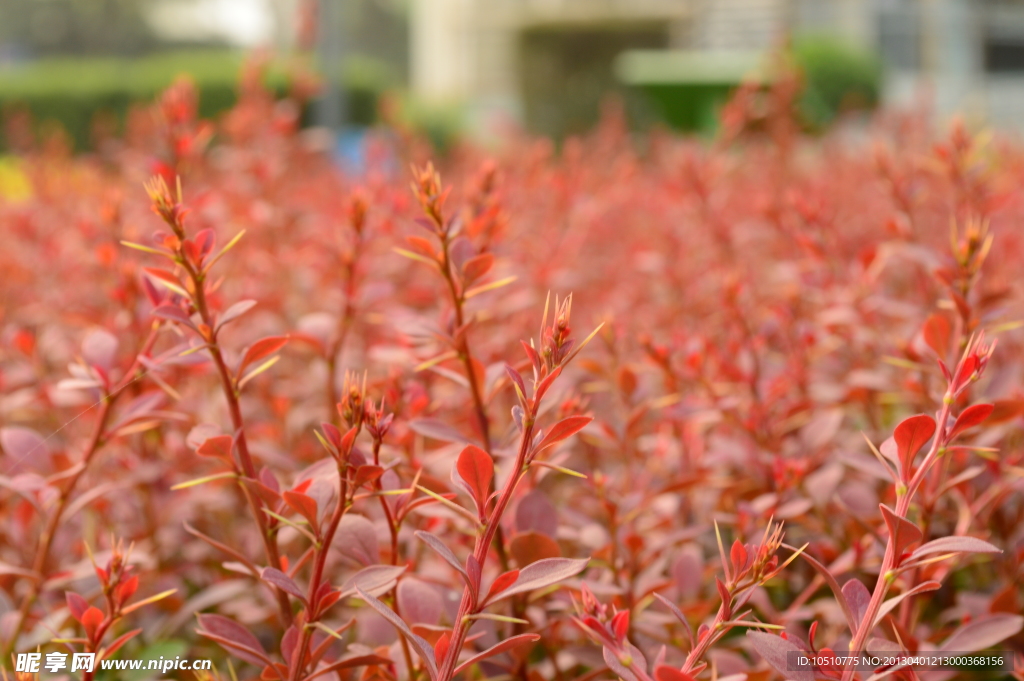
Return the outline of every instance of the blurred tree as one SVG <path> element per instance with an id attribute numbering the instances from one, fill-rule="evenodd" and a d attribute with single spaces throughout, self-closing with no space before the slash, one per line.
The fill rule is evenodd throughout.
<path id="1" fill-rule="evenodd" d="M 144 19 L 149 0 L 0 0 L 0 48 L 10 54 L 26 53 L 30 55 L 71 54 L 93 55 L 136 54 L 156 46 L 156 38 Z"/>

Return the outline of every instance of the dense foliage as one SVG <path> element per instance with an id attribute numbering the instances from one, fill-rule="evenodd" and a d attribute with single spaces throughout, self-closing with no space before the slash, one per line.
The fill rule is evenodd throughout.
<path id="1" fill-rule="evenodd" d="M 556 150 L 548 141 L 513 137 L 497 150 L 460 146 L 434 168 L 423 144 L 405 130 L 382 131 L 370 145 L 367 175 L 345 178 L 299 130 L 295 103 L 274 100 L 251 73 L 235 109 L 215 127 L 196 118 L 195 90 L 180 82 L 96 155 L 75 156 L 16 121 L 18 190 L 0 201 L 0 646 L 6 666 L 17 651 L 91 651 L 103 656 L 213 657 L 220 678 L 445 680 L 509 676 L 526 681 L 881 678 L 872 671 L 824 663 L 815 670 L 786 671 L 790 651 L 1021 649 L 1023 355 L 1020 332 L 1024 149 L 956 128 L 937 137 L 915 116 L 881 117 L 865 135 L 799 136 L 793 116 L 794 82 L 741 90 L 723 113 L 722 133 L 711 146 L 657 134 L 634 140 L 611 110 L 597 130 Z M 956 671 L 892 672 L 894 676 L 945 680 Z"/>

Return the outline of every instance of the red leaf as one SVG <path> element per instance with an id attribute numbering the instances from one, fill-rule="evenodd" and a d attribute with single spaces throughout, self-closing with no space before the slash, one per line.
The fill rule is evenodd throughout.
<path id="1" fill-rule="evenodd" d="M 1015 418 L 1024 415 L 1024 399 L 1018 397 L 1004 400 L 997 400 L 994 404 L 994 410 L 990 417 L 990 421 L 997 423 L 1007 421 Z"/>
<path id="2" fill-rule="evenodd" d="M 540 639 L 539 634 L 520 634 L 506 639 L 486 650 L 472 657 L 461 664 L 454 671 L 453 676 L 457 675 L 473 664 L 520 646 L 535 642 Z"/>
<path id="3" fill-rule="evenodd" d="M 81 622 L 89 638 L 92 638 L 97 628 L 104 619 L 104 614 L 100 609 L 94 606 L 89 606 L 82 615 Z"/>
<path id="4" fill-rule="evenodd" d="M 624 641 L 629 627 L 630 618 L 629 615 L 629 610 L 624 610 L 616 613 L 611 622 L 611 626 L 617 641 Z"/>
<path id="5" fill-rule="evenodd" d="M 119 584 L 117 588 L 117 598 L 121 603 L 125 603 L 136 592 L 139 583 L 139 579 L 137 575 L 133 575 L 125 581 Z"/>
<path id="6" fill-rule="evenodd" d="M 285 491 L 282 496 L 287 504 L 295 511 L 301 515 L 309 522 L 311 527 L 315 530 L 318 528 L 318 507 L 316 501 L 311 497 L 301 492 L 289 491 Z"/>
<path id="7" fill-rule="evenodd" d="M 157 268 L 152 268 L 148 267 L 143 269 L 147 274 L 157 279 L 170 283 L 179 288 L 184 289 L 185 287 L 183 283 L 171 272 Z"/>
<path id="8" fill-rule="evenodd" d="M 536 386 L 534 398 L 535 403 L 539 403 L 543 396 L 560 374 L 562 369 L 560 366 L 554 368 L 549 375 L 539 382 L 540 383 Z"/>
<path id="9" fill-rule="evenodd" d="M 463 268 L 464 283 L 467 287 L 487 273 L 492 267 L 494 263 L 494 255 L 489 253 L 485 253 L 469 259 L 464 263 Z"/>
<path id="10" fill-rule="evenodd" d="M 130 640 L 140 633 L 143 629 L 139 628 L 130 631 L 120 636 L 108 645 L 105 649 L 105 656 L 108 658 Z"/>
<path id="11" fill-rule="evenodd" d="M 894 431 L 894 439 L 897 446 L 901 469 L 901 475 L 905 483 L 910 479 L 910 473 L 913 460 L 917 453 L 934 435 L 936 428 L 936 423 L 932 417 L 923 414 L 910 417 L 901 422 Z"/>
<path id="12" fill-rule="evenodd" d="M 716 587 L 719 593 L 724 613 L 727 618 L 731 615 L 731 601 L 732 599 L 728 589 L 724 583 L 716 576 Z"/>
<path id="13" fill-rule="evenodd" d="M 570 416 L 554 425 L 535 449 L 535 452 L 539 452 L 546 448 L 566 439 L 581 430 L 594 419 L 590 417 L 578 416 Z"/>
<path id="14" fill-rule="evenodd" d="M 196 453 L 201 456 L 217 458 L 230 461 L 233 445 L 233 438 L 228 435 L 219 435 L 207 439 L 196 449 Z"/>
<path id="15" fill-rule="evenodd" d="M 938 314 L 932 314 L 924 323 L 922 331 L 925 342 L 936 354 L 940 360 L 944 360 L 949 354 L 951 331 L 951 327 L 948 320 L 945 316 Z"/>
<path id="16" fill-rule="evenodd" d="M 730 550 L 730 559 L 734 573 L 739 573 L 745 568 L 748 556 L 748 552 L 741 542 L 737 538 L 734 542 Z"/>
<path id="17" fill-rule="evenodd" d="M 968 407 L 957 418 L 949 436 L 951 439 L 968 429 L 981 424 L 991 415 L 995 407 L 993 404 L 976 404 Z"/>
<path id="18" fill-rule="evenodd" d="M 678 669 L 673 668 L 666 665 L 661 665 L 655 668 L 654 674 L 656 681 L 695 681 L 693 676 Z"/>
<path id="19" fill-rule="evenodd" d="M 377 480 L 383 475 L 384 471 L 382 467 L 374 465 L 362 465 L 357 468 L 353 484 L 357 488 L 367 485 Z"/>
<path id="20" fill-rule="evenodd" d="M 510 551 L 518 564 L 522 568 L 544 559 L 561 557 L 561 551 L 556 541 L 547 535 L 532 531 L 518 534 L 511 540 Z"/>
<path id="21" fill-rule="evenodd" d="M 480 448 L 474 445 L 468 445 L 463 449 L 458 458 L 456 466 L 459 475 L 466 485 L 469 492 L 473 498 L 481 515 L 485 514 L 485 505 L 490 492 L 490 487 L 493 477 L 493 462 L 488 454 Z"/>
<path id="22" fill-rule="evenodd" d="M 913 544 L 919 542 L 924 536 L 917 525 L 899 516 L 884 504 L 878 504 L 890 534 L 890 540 L 893 544 L 897 560 Z"/>
<path id="23" fill-rule="evenodd" d="M 510 586 L 515 583 L 519 576 L 520 570 L 516 569 L 504 573 L 498 576 L 492 583 L 484 600 L 484 603 L 490 602 L 491 598 L 499 594 Z"/>
<path id="24" fill-rule="evenodd" d="M 237 374 L 240 378 L 247 367 L 256 362 L 273 354 L 282 348 L 290 339 L 286 336 L 272 336 L 257 341 L 249 347 L 244 356 L 238 370 Z"/>
<path id="25" fill-rule="evenodd" d="M 434 646 L 434 655 L 436 663 L 439 665 L 443 662 L 448 650 L 450 642 L 450 634 L 446 631 L 438 639 Z"/>
<path id="26" fill-rule="evenodd" d="M 415 235 L 406 236 L 407 243 L 416 251 L 434 260 L 438 259 L 437 253 L 432 243 L 427 239 L 423 237 Z"/>

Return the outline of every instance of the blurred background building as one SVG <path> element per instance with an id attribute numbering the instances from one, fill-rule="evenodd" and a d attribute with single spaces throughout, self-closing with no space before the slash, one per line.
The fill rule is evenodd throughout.
<path id="1" fill-rule="evenodd" d="M 823 121 L 852 102 L 898 104 L 928 101 L 940 118 L 960 112 L 970 121 L 1024 131 L 1024 0 L 0 0 L 0 105 L 24 101 L 63 121 L 71 109 L 89 110 L 87 88 L 108 88 L 94 100 L 116 109 L 129 99 L 148 96 L 166 85 L 177 69 L 190 71 L 201 86 L 230 79 L 240 63 L 239 50 L 268 45 L 279 54 L 305 52 L 319 56 L 322 71 L 339 83 L 350 125 L 372 121 L 375 99 L 384 90 L 401 92 L 413 115 L 485 134 L 497 122 L 515 121 L 535 132 L 560 137 L 592 126 L 606 94 L 617 93 L 640 126 L 661 119 L 684 128 L 705 128 L 725 94 L 743 78 L 759 71 L 759 61 L 789 38 L 816 91 L 810 93 Z M 229 98 L 217 96 L 210 106 L 222 106 Z"/>
<path id="2" fill-rule="evenodd" d="M 529 127 L 554 133 L 572 128 L 581 108 L 593 112 L 595 95 L 614 88 L 614 62 L 624 51 L 640 49 L 695 51 L 711 63 L 724 53 L 768 53 L 786 36 L 829 36 L 855 49 L 878 56 L 884 68 L 880 91 L 882 103 L 904 105 L 923 97 L 930 100 L 940 117 L 960 113 L 974 120 L 1019 130 L 1024 126 L 1024 2 L 1019 0 L 415 0 L 411 20 L 412 89 L 426 100 L 461 100 L 475 112 L 478 121 L 484 112 L 500 112 L 525 122 Z M 693 55 L 679 55 L 677 59 L 693 65 Z"/>

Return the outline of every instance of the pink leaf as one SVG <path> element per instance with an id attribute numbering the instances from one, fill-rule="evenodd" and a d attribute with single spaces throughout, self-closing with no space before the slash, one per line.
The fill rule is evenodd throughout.
<path id="1" fill-rule="evenodd" d="M 949 553 L 1002 553 L 999 548 L 983 540 L 968 536 L 948 536 L 930 541 L 917 548 L 911 555 L 912 560 L 927 555 Z"/>
<path id="2" fill-rule="evenodd" d="M 198 634 L 214 640 L 233 652 L 243 660 L 262 666 L 272 664 L 259 640 L 247 629 L 233 620 L 223 616 L 214 614 L 198 614 L 197 618 L 199 625 Z"/>
<path id="3" fill-rule="evenodd" d="M 406 621 L 416 624 L 435 625 L 439 623 L 443 610 L 443 603 L 441 597 L 436 588 L 425 582 L 412 578 L 404 578 L 397 586 L 397 598 L 400 609 Z"/>
<path id="4" fill-rule="evenodd" d="M 918 585 L 911 589 L 895 597 L 889 599 L 884 602 L 879 609 L 874 622 L 871 626 L 872 629 L 880 623 L 886 615 L 894 609 L 901 602 L 906 599 L 919 594 L 934 591 L 941 587 L 941 583 L 937 581 L 929 581 Z"/>
<path id="5" fill-rule="evenodd" d="M 243 315 L 249 310 L 257 304 L 255 300 L 242 300 L 232 305 L 219 316 L 216 326 L 219 329 Z"/>
<path id="6" fill-rule="evenodd" d="M 473 664 L 488 658 L 492 657 L 510 650 L 514 648 L 534 642 L 541 638 L 538 634 L 526 633 L 528 634 L 519 634 L 503 640 L 490 648 L 470 658 L 458 666 L 454 671 L 454 675 L 457 675 Z"/>
<path id="7" fill-rule="evenodd" d="M 103 329 L 93 329 L 84 338 L 82 344 L 82 356 L 88 364 L 98 367 L 108 372 L 114 364 L 119 343 L 114 335 Z"/>
<path id="8" fill-rule="evenodd" d="M 982 616 L 960 627 L 939 648 L 944 651 L 962 652 L 966 653 L 984 650 L 1019 633 L 1024 625 L 1024 616 L 1001 613 Z"/>
<path id="9" fill-rule="evenodd" d="M 804 651 L 795 644 L 776 635 L 751 630 L 746 633 L 755 649 L 768 664 L 773 668 L 784 678 L 794 681 L 814 681 L 815 677 L 814 672 L 810 669 L 792 670 L 790 659 L 792 655 L 803 655 Z"/>
<path id="10" fill-rule="evenodd" d="M 868 605 L 871 598 L 871 594 L 863 583 L 854 578 L 847 581 L 842 588 L 842 593 L 846 601 L 853 616 L 854 621 L 858 627 L 862 621 L 867 610 Z"/>
<path id="11" fill-rule="evenodd" d="M 416 531 L 415 536 L 425 543 L 441 557 L 442 559 L 459 572 L 466 582 L 469 583 L 469 577 L 465 569 L 452 551 L 436 536 L 430 533 L 423 531 Z"/>
<path id="12" fill-rule="evenodd" d="M 417 654 L 423 662 L 432 680 L 437 678 L 437 668 L 434 656 L 434 649 L 426 640 L 412 632 L 408 625 L 393 611 L 383 603 L 373 596 L 357 588 L 358 596 L 386 619 L 410 641 L 414 644 Z"/>
<path id="13" fill-rule="evenodd" d="M 517 594 L 550 586 L 570 577 L 574 576 L 585 570 L 589 562 L 589 558 L 580 559 L 552 558 L 537 561 L 522 569 L 516 582 L 509 588 L 503 591 L 495 600 L 496 602 Z"/>
<path id="14" fill-rule="evenodd" d="M 278 569 L 271 567 L 265 567 L 261 572 L 261 579 L 266 582 L 299 599 L 306 604 L 306 599 L 305 595 L 293 579 Z"/>
<path id="15" fill-rule="evenodd" d="M 198 332 L 197 328 L 193 323 L 189 315 L 184 312 L 180 307 L 170 304 L 164 304 L 155 308 L 152 312 L 153 316 L 159 318 L 180 323 Z"/>
<path id="16" fill-rule="evenodd" d="M 436 419 L 422 418 L 410 420 L 408 424 L 411 429 L 423 436 L 443 442 L 456 442 L 469 443 L 469 439 L 450 426 Z"/>
<path id="17" fill-rule="evenodd" d="M 380 553 L 376 529 L 372 522 L 363 516 L 351 513 L 345 513 L 335 533 L 334 545 L 346 556 L 365 566 L 377 564 L 380 560 Z"/>
<path id="18" fill-rule="evenodd" d="M 89 607 L 88 602 L 80 595 L 70 591 L 66 593 L 66 600 L 70 611 L 73 617 L 80 622 L 85 612 Z"/>
<path id="19" fill-rule="evenodd" d="M 362 569 L 345 582 L 342 589 L 345 594 L 352 594 L 365 592 L 372 594 L 382 593 L 391 589 L 397 580 L 406 571 L 406 566 L 374 565 Z"/>
<path id="20" fill-rule="evenodd" d="M 18 426 L 0 428 L 0 445 L 8 456 L 20 461 L 32 455 L 40 457 L 48 455 L 50 451 L 43 438 L 35 431 L 29 428 Z"/>

